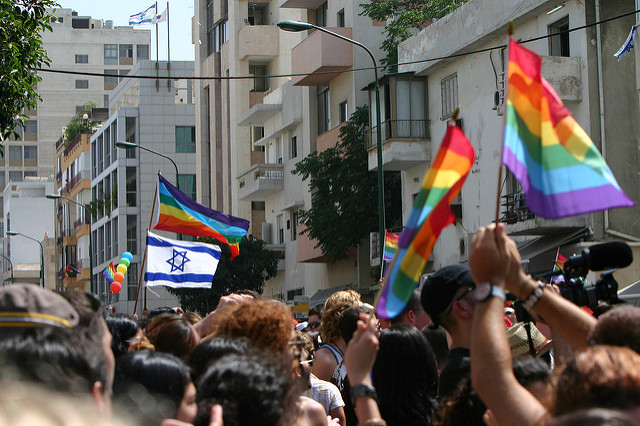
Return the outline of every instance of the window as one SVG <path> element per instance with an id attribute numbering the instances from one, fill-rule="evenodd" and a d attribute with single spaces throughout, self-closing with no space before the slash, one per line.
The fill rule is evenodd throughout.
<path id="1" fill-rule="evenodd" d="M 348 121 L 348 110 L 347 101 L 345 101 L 339 104 L 339 119 L 340 123 L 344 123 L 344 122 Z"/>
<path id="2" fill-rule="evenodd" d="M 296 158 L 298 154 L 297 149 L 298 149 L 297 144 L 297 136 L 293 136 L 291 137 L 290 148 L 290 154 L 289 158 L 291 159 Z"/>
<path id="3" fill-rule="evenodd" d="M 127 215 L 127 249 L 132 255 L 137 253 L 137 215 Z"/>
<path id="4" fill-rule="evenodd" d="M 275 141 L 276 161 L 277 164 L 282 164 L 283 162 L 283 150 L 282 137 L 278 136 Z"/>
<path id="5" fill-rule="evenodd" d="M 22 166 L 22 146 L 9 146 L 9 166 Z"/>
<path id="6" fill-rule="evenodd" d="M 76 89 L 88 89 L 89 87 L 89 81 L 87 80 L 75 80 L 75 85 Z"/>
<path id="7" fill-rule="evenodd" d="M 295 296 L 299 296 L 304 295 L 304 288 L 297 288 L 299 289 L 288 290 L 287 293 L 287 301 L 291 301 L 293 300 Z"/>
<path id="8" fill-rule="evenodd" d="M 296 211 L 292 213 L 291 224 L 292 222 L 291 231 L 291 240 L 293 241 L 297 240 L 297 229 L 299 222 L 298 215 L 298 211 Z"/>
<path id="9" fill-rule="evenodd" d="M 133 207 L 137 206 L 137 191 L 136 168 L 134 167 L 126 167 L 126 203 L 127 207 Z"/>
<path id="10" fill-rule="evenodd" d="M 549 38 L 549 52 L 550 56 L 559 56 L 568 57 L 570 56 L 569 33 L 567 32 L 569 29 L 569 17 L 567 16 L 548 26 L 548 34 L 556 34 Z"/>
<path id="11" fill-rule="evenodd" d="M 345 27 L 345 18 L 344 9 L 341 9 L 337 14 L 337 27 Z"/>
<path id="12" fill-rule="evenodd" d="M 89 29 L 89 19 L 87 18 L 72 18 L 72 28 L 77 29 Z"/>
<path id="13" fill-rule="evenodd" d="M 317 86 L 317 101 L 318 135 L 327 132 L 330 128 L 330 122 L 329 99 L 329 86 Z"/>
<path id="14" fill-rule="evenodd" d="M 145 44 L 140 44 L 136 45 L 136 54 L 137 60 L 148 59 L 149 59 L 149 45 Z"/>
<path id="15" fill-rule="evenodd" d="M 138 263 L 131 263 L 129 267 L 126 275 L 127 285 L 127 297 L 129 301 L 136 300 L 138 284 Z"/>
<path id="16" fill-rule="evenodd" d="M 196 198 L 196 175 L 187 175 L 180 174 L 178 177 L 178 184 L 179 190 L 193 200 L 197 199 Z"/>
<path id="17" fill-rule="evenodd" d="M 264 127 L 260 126 L 253 126 L 251 127 L 250 128 L 250 141 L 252 146 L 252 148 L 255 143 L 256 142 L 264 137 Z M 260 147 L 254 147 L 254 149 L 263 150 L 264 150 L 264 146 Z"/>
<path id="18" fill-rule="evenodd" d="M 87 64 L 88 62 L 88 55 L 86 54 L 76 54 L 75 57 L 75 63 L 80 64 Z"/>
<path id="19" fill-rule="evenodd" d="M 24 165 L 28 167 L 36 167 L 37 165 L 37 146 L 24 146 Z"/>
<path id="20" fill-rule="evenodd" d="M 207 20 L 207 53 L 208 55 L 212 54 L 215 50 L 215 34 L 214 11 L 214 7 L 213 0 L 209 0 L 207 3 L 207 8 L 206 12 Z"/>
<path id="21" fill-rule="evenodd" d="M 442 110 L 442 114 L 441 119 L 445 120 L 451 116 L 458 105 L 458 90 L 457 73 L 454 73 L 446 77 L 441 80 L 441 90 Z"/>
<path id="22" fill-rule="evenodd" d="M 268 16 L 265 5 L 258 4 L 254 3 L 250 3 L 248 13 L 248 21 L 250 25 L 264 25 L 267 23 L 265 17 Z"/>
<path id="23" fill-rule="evenodd" d="M 322 27 L 326 27 L 327 26 L 327 22 L 328 12 L 327 2 L 326 2 L 316 9 L 316 21 L 315 25 Z"/>
<path id="24" fill-rule="evenodd" d="M 117 86 L 118 82 L 118 70 L 104 70 L 104 89 L 107 90 L 111 90 L 115 88 Z"/>
<path id="25" fill-rule="evenodd" d="M 118 48 L 117 44 L 104 44 L 104 64 L 109 65 L 117 65 L 118 63 Z"/>
<path id="26" fill-rule="evenodd" d="M 120 44 L 119 47 L 119 59 L 120 57 L 119 64 L 122 65 L 132 65 L 133 63 L 133 45 L 131 44 Z"/>
<path id="27" fill-rule="evenodd" d="M 30 134 L 34 135 L 37 134 L 37 120 L 26 120 L 25 123 L 24 131 L 25 135 L 29 135 Z"/>
<path id="28" fill-rule="evenodd" d="M 12 182 L 21 182 L 22 180 L 22 172 L 20 171 L 10 171 L 9 174 L 9 181 Z"/>
<path id="29" fill-rule="evenodd" d="M 277 216 L 277 231 L 278 229 L 277 238 L 277 244 L 284 244 L 284 236 L 283 219 L 283 215 L 281 214 Z"/>
<path id="30" fill-rule="evenodd" d="M 195 132 L 195 126 L 175 126 L 176 148 L 176 153 L 196 153 Z"/>
<path id="31" fill-rule="evenodd" d="M 267 73 L 266 65 L 249 65 L 249 75 L 255 77 L 252 81 L 252 86 L 249 91 L 256 92 L 263 92 L 267 90 L 267 79 L 264 77 Z"/>

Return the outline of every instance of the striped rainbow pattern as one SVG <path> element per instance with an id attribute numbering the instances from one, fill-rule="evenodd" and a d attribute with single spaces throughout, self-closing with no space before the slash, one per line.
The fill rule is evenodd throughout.
<path id="1" fill-rule="evenodd" d="M 573 118 L 551 86 L 541 75 L 541 58 L 536 54 L 522 47 L 510 38 L 509 53 L 506 122 L 504 138 L 503 162 L 520 182 L 525 193 L 528 207 L 535 214 L 548 219 L 558 218 L 618 207 L 627 207 L 635 204 L 622 191 L 609 168 L 589 137 Z"/>
<path id="2" fill-rule="evenodd" d="M 474 161 L 475 151 L 462 131 L 456 125 L 448 124 L 446 133 L 441 146 L 430 168 L 423 179 L 422 185 L 406 225 L 398 240 L 398 251 L 385 278 L 385 283 L 379 293 L 376 305 L 378 315 L 384 318 L 393 318 L 402 312 L 412 293 L 417 286 L 427 260 L 442 229 L 454 222 L 455 217 L 450 208 L 450 204 L 459 194 L 469 171 Z"/>
<path id="3" fill-rule="evenodd" d="M 383 261 L 391 261 L 395 255 L 398 247 L 398 242 L 399 234 L 389 233 L 391 232 L 385 232 L 385 243 L 383 255 Z"/>
<path id="4" fill-rule="evenodd" d="M 207 237 L 211 237 L 223 243 L 228 244 L 231 250 L 231 260 L 239 254 L 239 244 L 241 240 L 247 233 L 250 224 L 247 220 L 227 215 L 203 206 L 192 200 L 171 184 L 159 174 L 158 189 L 155 218 L 152 228 L 186 235 Z"/>
<path id="5" fill-rule="evenodd" d="M 110 264 L 105 267 L 102 272 L 102 274 L 109 285 L 110 284 L 115 281 L 114 280 L 114 274 L 116 273 L 116 269 L 112 261 Z"/>

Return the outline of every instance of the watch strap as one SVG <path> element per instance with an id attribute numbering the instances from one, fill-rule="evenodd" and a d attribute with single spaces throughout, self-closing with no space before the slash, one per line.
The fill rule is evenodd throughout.
<path id="1" fill-rule="evenodd" d="M 360 397 L 368 397 L 377 400 L 377 394 L 375 388 L 372 386 L 364 384 L 358 384 L 350 388 L 350 393 L 351 401 L 355 407 L 355 400 Z"/>

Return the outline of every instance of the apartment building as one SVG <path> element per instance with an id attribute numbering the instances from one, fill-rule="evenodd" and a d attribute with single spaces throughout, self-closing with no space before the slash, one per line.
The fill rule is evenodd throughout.
<path id="1" fill-rule="evenodd" d="M 95 293 L 118 312 L 133 313 L 140 315 L 145 307 L 150 310 L 162 306 L 177 306 L 177 299 L 160 286 L 148 291 L 142 286 L 138 294 L 146 244 L 147 229 L 150 227 L 159 172 L 182 191 L 192 199 L 196 198 L 196 146 L 194 105 L 192 91 L 193 62 L 161 62 L 141 61 L 133 67 L 128 78 L 122 80 L 109 97 L 109 115 L 105 122 L 90 138 L 91 198 L 93 203 L 91 228 L 93 247 Z M 117 264 L 125 251 L 131 252 L 133 256 L 120 294 L 112 294 L 101 272 L 111 262 Z M 120 141 L 136 144 L 143 148 L 120 149 L 115 146 Z M 182 77 L 179 79 L 144 79 L 139 76 Z M 175 235 L 159 232 L 174 239 Z"/>
<path id="2" fill-rule="evenodd" d="M 636 1 L 604 2 L 526 0 L 517 4 L 495 0 L 480 0 L 467 3 L 449 15 L 437 21 L 400 45 L 398 62 L 419 62 L 399 66 L 400 75 L 391 79 L 390 88 L 397 87 L 399 80 L 409 78 L 424 86 L 418 112 L 414 110 L 413 96 L 418 92 L 411 90 L 410 115 L 426 119 L 427 128 L 420 146 L 409 147 L 406 136 L 387 134 L 384 139 L 385 167 L 395 164 L 401 170 L 405 221 L 414 197 L 446 130 L 446 123 L 456 107 L 461 107 L 458 122 L 476 150 L 475 162 L 454 208 L 458 221 L 443 231 L 434 250 L 433 269 L 467 260 L 471 237 L 478 227 L 495 220 L 496 202 L 500 204 L 499 220 L 506 223 L 509 234 L 517 238 L 524 261 L 532 274 L 551 270 L 558 248 L 565 257 L 580 252 L 581 248 L 598 241 L 618 239 L 631 243 L 637 257 L 640 253 L 637 246 L 640 237 L 639 206 L 553 220 L 547 220 L 533 215 L 526 207 L 524 195 L 517 181 L 507 173 L 502 182 L 498 182 L 504 121 L 504 75 L 506 63 L 505 50 L 500 48 L 476 53 L 472 52 L 506 44 L 509 21 L 515 23 L 515 40 L 539 39 L 525 45 L 543 57 L 542 73 L 601 152 L 626 194 L 637 203 L 640 199 L 637 159 L 639 115 L 638 76 L 640 76 L 637 53 L 633 51 L 619 62 L 612 56 L 624 42 L 636 19 L 634 14 L 598 25 L 569 32 L 562 32 L 635 11 Z M 621 286 L 636 281 L 640 270 L 637 263 L 615 274 Z M 496 200 L 498 183 L 502 186 L 502 198 Z M 420 150 L 424 161 L 414 164 Z M 446 57 L 467 52 L 461 57 Z M 408 155 L 413 148 L 416 155 Z"/>
<path id="3" fill-rule="evenodd" d="M 360 16 L 359 1 L 282 0 L 260 1 L 223 1 L 201 0 L 195 2 L 193 39 L 196 46 L 196 75 L 218 77 L 218 79 L 196 82 L 196 121 L 198 172 L 198 200 L 220 211 L 249 219 L 253 236 L 263 238 L 280 259 L 278 275 L 266 283 L 264 294 L 292 302 L 296 295 L 310 296 L 312 306 L 323 301 L 331 292 L 348 287 L 367 292 L 371 283 L 368 241 L 353 250 L 348 260 L 330 264 L 302 231 L 297 212 L 312 205 L 307 183 L 291 173 L 297 163 L 312 152 L 328 148 L 337 142 L 340 128 L 357 106 L 367 103 L 367 93 L 360 90 L 374 79 L 372 69 L 354 72 L 355 68 L 372 66 L 367 53 L 349 43 L 318 31 L 295 33 L 282 31 L 276 25 L 280 20 L 311 22 L 366 44 L 379 59 L 383 55 L 377 48 L 382 40 L 382 26 L 377 26 L 368 18 Z M 243 75 L 251 78 L 234 79 Z"/>

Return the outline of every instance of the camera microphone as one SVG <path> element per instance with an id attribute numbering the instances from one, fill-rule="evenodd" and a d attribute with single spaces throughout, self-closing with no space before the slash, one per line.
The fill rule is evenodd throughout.
<path id="1" fill-rule="evenodd" d="M 581 254 L 572 256 L 564 262 L 564 271 L 566 275 L 571 277 L 584 276 L 590 270 L 596 271 L 626 267 L 632 263 L 633 259 L 632 251 L 629 245 L 623 242 L 617 241 L 614 241 L 593 245 L 588 248 L 583 249 Z"/>

